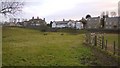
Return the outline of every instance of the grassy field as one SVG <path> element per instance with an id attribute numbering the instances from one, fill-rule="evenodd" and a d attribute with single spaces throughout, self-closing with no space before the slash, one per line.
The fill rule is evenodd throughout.
<path id="1" fill-rule="evenodd" d="M 105 34 L 105 40 L 109 41 L 108 42 L 108 45 L 112 44 L 112 46 L 115 40 L 117 47 L 118 45 L 118 34 Z"/>
<path id="2" fill-rule="evenodd" d="M 118 40 L 118 34 L 106 34 L 104 35 L 105 39 L 105 45 L 106 43 L 106 39 L 107 41 L 107 48 L 108 52 L 113 53 L 114 51 L 114 40 L 115 42 L 116 53 L 118 53 L 119 46 L 118 43 L 119 43 Z"/>
<path id="3" fill-rule="evenodd" d="M 84 47 L 82 43 L 83 43 L 84 37 L 83 39 L 83 34 L 79 34 L 75 35 L 67 33 L 59 32 L 41 32 L 37 30 L 27 29 L 23 28 L 11 27 L 4 27 L 3 30 L 3 61 L 2 59 L 3 66 L 83 66 L 90 65 L 89 63 L 85 63 L 81 60 L 84 60 L 85 58 L 85 57 L 89 59 L 90 62 L 92 58 L 93 60 L 93 53 L 92 53 L 90 48 L 88 48 Z"/>

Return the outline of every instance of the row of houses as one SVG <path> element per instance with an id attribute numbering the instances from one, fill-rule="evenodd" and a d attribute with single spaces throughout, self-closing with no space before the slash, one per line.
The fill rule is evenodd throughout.
<path id="1" fill-rule="evenodd" d="M 107 17 L 103 18 L 99 17 L 91 17 L 86 19 L 86 27 L 85 25 L 86 29 L 100 29 L 102 29 L 100 28 L 109 29 L 120 29 L 120 17 L 119 16 L 117 17 Z M 63 21 L 53 21 L 52 24 L 52 28 L 67 28 L 65 27 L 69 28 L 82 29 L 83 29 L 83 23 L 79 21 L 70 20 L 66 21 L 63 19 Z"/>
<path id="2" fill-rule="evenodd" d="M 85 25 L 86 29 L 100 29 L 102 29 L 100 28 L 109 29 L 119 29 L 120 27 L 120 16 L 116 17 L 107 17 L 103 18 L 99 17 L 90 17 L 86 19 L 86 27 Z M 42 19 L 38 17 L 36 18 L 32 17 L 31 19 L 20 22 L 19 20 L 17 23 L 15 18 L 13 21 L 12 23 L 12 21 L 8 23 L 4 23 L 10 26 L 18 26 L 33 27 L 40 27 L 42 25 L 47 25 L 46 20 L 45 22 L 45 18 L 43 19 Z M 51 28 L 70 28 L 79 29 L 83 29 L 83 23 L 81 21 L 67 20 L 63 19 L 62 21 L 52 21 Z"/>
<path id="3" fill-rule="evenodd" d="M 82 22 L 71 20 L 66 20 L 66 22 L 63 18 L 63 21 L 53 21 L 52 24 L 52 28 L 68 28 L 81 29 L 83 28 L 83 26 Z"/>
<path id="4" fill-rule="evenodd" d="M 32 17 L 32 18 L 28 20 L 26 19 L 22 21 L 18 21 L 21 19 L 12 18 L 12 20 L 11 18 L 9 22 L 5 22 L 4 25 L 11 26 L 18 26 L 31 27 L 37 27 L 41 25 L 46 25 L 45 17 L 44 19 L 42 19 L 38 17 L 36 18 Z"/>
<path id="5" fill-rule="evenodd" d="M 17 23 L 23 26 L 30 27 L 38 27 L 42 25 L 46 25 L 47 24 L 44 17 L 44 19 L 42 19 L 38 17 L 37 18 L 31 17 L 33 18 L 27 21 L 19 22 Z"/>
<path id="6" fill-rule="evenodd" d="M 5 22 L 4 25 L 11 26 L 18 26 L 31 27 L 41 27 L 39 26 L 43 25 L 47 26 L 47 24 L 44 17 L 44 19 L 42 19 L 38 17 L 36 18 L 32 17 L 31 19 L 27 20 L 28 19 L 21 21 L 20 20 L 20 19 L 15 18 L 11 18 L 9 22 Z M 63 19 L 63 21 L 53 21 L 51 27 L 52 28 L 68 28 L 81 29 L 83 28 L 83 24 L 81 22 L 72 20 L 67 20 Z"/>
<path id="7" fill-rule="evenodd" d="M 103 26 L 104 29 L 119 29 L 120 27 L 120 17 L 107 17 L 103 19 L 105 20 L 102 22 L 100 21 L 104 18 L 97 17 L 91 17 L 93 18 L 89 18 L 88 17 L 87 22 L 86 28 L 89 29 L 99 29 Z"/>

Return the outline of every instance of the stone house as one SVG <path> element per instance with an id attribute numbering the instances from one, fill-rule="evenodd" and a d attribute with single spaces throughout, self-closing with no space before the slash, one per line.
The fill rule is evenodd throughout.
<path id="1" fill-rule="evenodd" d="M 105 29 L 116 29 L 120 28 L 120 17 L 109 17 L 105 19 Z"/>
<path id="2" fill-rule="evenodd" d="M 37 17 L 35 20 L 33 16 L 32 19 L 31 18 L 28 22 L 30 23 L 27 25 L 34 26 L 46 25 L 45 18 L 43 20 L 38 17 Z"/>
<path id="3" fill-rule="evenodd" d="M 120 28 L 119 24 L 120 26 L 120 17 L 106 17 L 104 20 L 104 29 L 116 29 Z M 101 24 L 101 18 L 99 17 L 91 17 L 93 18 L 88 18 L 87 21 L 87 29 L 100 29 L 102 25 Z"/>
<path id="4" fill-rule="evenodd" d="M 45 17 L 44 19 L 40 19 L 38 16 L 37 18 L 31 17 L 33 18 L 27 21 L 24 21 L 23 24 L 23 26 L 34 27 L 38 27 L 44 25 L 46 25 Z"/>
<path id="5" fill-rule="evenodd" d="M 100 28 L 100 17 L 91 17 L 93 18 L 89 18 L 88 17 L 87 22 L 86 28 L 89 29 L 95 29 Z"/>

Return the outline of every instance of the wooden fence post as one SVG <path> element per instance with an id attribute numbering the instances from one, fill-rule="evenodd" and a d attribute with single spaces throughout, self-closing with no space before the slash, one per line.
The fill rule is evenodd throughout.
<path id="1" fill-rule="evenodd" d="M 107 39 L 106 41 L 105 50 L 107 50 Z"/>
<path id="2" fill-rule="evenodd" d="M 88 35 L 90 34 L 86 33 L 86 41 L 87 45 L 89 41 L 89 36 Z"/>
<path id="3" fill-rule="evenodd" d="M 90 38 L 91 34 L 89 32 L 89 38 L 88 36 L 89 40 L 88 39 L 89 43 L 90 45 L 91 43 L 91 36 Z"/>
<path id="4" fill-rule="evenodd" d="M 87 43 L 87 32 L 85 35 L 85 43 Z"/>
<path id="5" fill-rule="evenodd" d="M 102 36 L 102 50 L 104 47 L 104 36 Z"/>
<path id="6" fill-rule="evenodd" d="M 94 45 L 95 46 L 97 46 L 97 36 L 95 34 Z"/>
<path id="7" fill-rule="evenodd" d="M 114 48 L 113 46 L 114 50 L 113 54 L 115 55 L 115 40 L 114 43 Z"/>

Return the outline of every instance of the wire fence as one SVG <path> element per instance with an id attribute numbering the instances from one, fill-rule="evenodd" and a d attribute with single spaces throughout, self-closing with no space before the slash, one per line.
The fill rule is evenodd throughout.
<path id="1" fill-rule="evenodd" d="M 113 41 L 109 41 L 111 42 L 107 41 L 110 39 L 106 39 L 105 33 L 96 32 L 90 33 L 92 32 L 86 32 L 85 37 L 85 43 L 88 45 L 95 46 L 99 48 L 103 49 L 108 52 L 114 54 L 112 55 L 117 55 L 118 57 L 119 52 L 118 43 L 119 42 L 115 40 Z"/>

